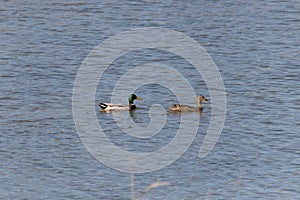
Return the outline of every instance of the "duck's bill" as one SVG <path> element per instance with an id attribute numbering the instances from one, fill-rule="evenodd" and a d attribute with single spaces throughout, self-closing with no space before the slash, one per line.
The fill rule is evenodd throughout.
<path id="1" fill-rule="evenodd" d="M 141 100 L 143 99 L 139 97 L 138 96 L 136 100 Z"/>

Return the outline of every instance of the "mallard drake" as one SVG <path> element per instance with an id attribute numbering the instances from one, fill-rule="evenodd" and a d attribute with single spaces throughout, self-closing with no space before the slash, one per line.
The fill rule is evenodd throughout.
<path id="1" fill-rule="evenodd" d="M 208 100 L 203 96 L 198 96 L 197 99 L 197 103 L 198 107 L 194 107 L 186 105 L 176 104 L 173 105 L 169 107 L 170 111 L 199 111 L 203 110 L 203 108 L 201 104 L 203 102 L 208 102 Z"/>
<path id="2" fill-rule="evenodd" d="M 101 111 L 117 111 L 128 110 L 132 110 L 136 109 L 136 105 L 134 104 L 134 100 L 141 100 L 143 99 L 139 97 L 134 94 L 131 94 L 128 99 L 129 101 L 129 106 L 121 104 L 114 104 L 100 103 L 98 104 L 101 109 Z"/>

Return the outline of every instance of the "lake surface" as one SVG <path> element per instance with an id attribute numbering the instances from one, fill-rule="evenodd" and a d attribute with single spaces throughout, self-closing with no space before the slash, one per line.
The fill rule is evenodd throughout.
<path id="1" fill-rule="evenodd" d="M 225 87 L 227 102 L 226 120 L 221 136 L 212 151 L 204 158 L 197 157 L 211 118 L 212 108 L 211 103 L 204 104 L 203 114 L 189 114 L 199 119 L 199 128 L 196 136 L 186 152 L 178 160 L 163 168 L 153 172 L 134 174 L 136 197 L 150 184 L 159 181 L 170 182 L 169 186 L 158 187 L 146 193 L 143 199 L 300 199 L 300 84 L 300 59 L 299 55 L 300 37 L 300 1 L 252 1 L 248 2 L 226 1 L 126 1 L 118 2 L 89 0 L 84 2 L 72 1 L 5 1 L 1 3 L 0 10 L 1 49 L 0 54 L 0 199 L 131 199 L 130 174 L 113 169 L 100 162 L 86 149 L 79 136 L 74 121 L 72 111 L 72 94 L 75 77 L 82 63 L 92 50 L 107 38 L 126 30 L 136 28 L 159 27 L 175 30 L 192 38 L 205 48 L 219 69 Z M 135 101 L 139 109 L 127 115 L 127 120 L 131 119 L 142 128 L 150 124 L 149 108 L 159 104 L 167 117 L 165 124 L 159 133 L 148 139 L 135 138 L 126 134 L 116 125 L 112 113 L 100 113 L 96 103 L 109 102 L 115 85 L 122 75 L 133 67 L 149 63 L 161 63 L 175 68 L 187 78 L 197 95 L 205 95 L 210 101 L 211 97 L 204 80 L 187 61 L 174 54 L 155 49 L 146 49 L 131 52 L 116 59 L 106 71 L 97 86 L 95 108 L 98 121 L 108 138 L 117 146 L 130 152 L 150 152 L 162 148 L 174 138 L 182 116 L 168 112 L 168 106 L 178 101 L 173 92 L 159 84 L 148 84 L 140 87 L 134 92 L 142 97 L 144 101 Z M 185 104 L 195 105 L 195 99 L 187 96 Z"/>

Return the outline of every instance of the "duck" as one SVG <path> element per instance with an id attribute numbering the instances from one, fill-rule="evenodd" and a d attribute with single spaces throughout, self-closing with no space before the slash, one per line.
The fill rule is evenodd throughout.
<path id="1" fill-rule="evenodd" d="M 128 99 L 129 101 L 129 105 L 120 104 L 116 104 L 100 103 L 98 104 L 101 109 L 101 111 L 111 111 L 134 110 L 136 109 L 136 105 L 134 104 L 134 100 L 141 100 L 143 99 L 134 94 L 131 94 Z"/>
<path id="2" fill-rule="evenodd" d="M 180 111 L 178 112 L 185 111 L 194 111 L 192 112 L 198 111 L 202 111 L 203 109 L 202 105 L 200 104 L 203 102 L 208 102 L 208 101 L 203 95 L 197 97 L 197 103 L 198 107 L 194 107 L 186 105 L 179 104 L 175 104 L 169 107 L 170 111 Z"/>

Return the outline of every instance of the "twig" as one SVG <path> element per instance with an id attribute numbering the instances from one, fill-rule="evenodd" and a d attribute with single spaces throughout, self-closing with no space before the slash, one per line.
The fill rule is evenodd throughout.
<path id="1" fill-rule="evenodd" d="M 168 182 L 156 182 L 151 184 L 143 191 L 142 191 L 140 195 L 136 200 L 140 200 L 148 191 L 157 187 L 163 186 L 167 186 L 171 184 Z"/>

